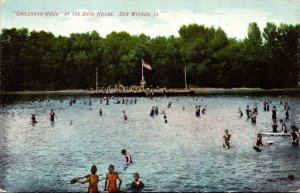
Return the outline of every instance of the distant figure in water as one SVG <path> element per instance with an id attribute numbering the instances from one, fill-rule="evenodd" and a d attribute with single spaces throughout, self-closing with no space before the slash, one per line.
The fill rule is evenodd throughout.
<path id="1" fill-rule="evenodd" d="M 285 124 L 281 118 L 280 120 L 280 124 L 282 131 L 282 133 L 287 133 L 287 129 Z"/>
<path id="2" fill-rule="evenodd" d="M 285 113 L 285 117 L 286 115 L 285 119 L 289 119 L 289 110 L 287 106 L 284 108 Z"/>
<path id="3" fill-rule="evenodd" d="M 102 109 L 99 110 L 99 115 L 102 116 Z"/>
<path id="4" fill-rule="evenodd" d="M 70 124 L 71 125 L 73 125 L 73 121 L 71 119 Z"/>
<path id="5" fill-rule="evenodd" d="M 207 106 L 205 106 L 202 111 L 202 114 L 205 114 L 206 112 Z"/>
<path id="6" fill-rule="evenodd" d="M 125 162 L 128 163 L 133 163 L 132 160 L 131 156 L 127 150 L 123 149 L 121 150 L 121 154 L 125 156 Z"/>
<path id="7" fill-rule="evenodd" d="M 99 177 L 97 174 L 96 176 L 97 168 L 94 164 L 91 168 L 91 174 L 86 176 L 87 177 L 81 178 L 76 178 L 71 181 L 71 184 L 78 182 L 79 183 L 84 184 L 88 182 L 89 183 L 88 192 L 89 193 L 99 193 L 98 188 Z"/>
<path id="8" fill-rule="evenodd" d="M 272 126 L 273 130 L 273 133 L 277 133 L 277 129 L 278 125 L 277 126 L 276 120 L 273 120 Z"/>
<path id="9" fill-rule="evenodd" d="M 127 121 L 128 119 L 128 117 L 125 111 L 123 111 L 123 115 L 124 121 Z"/>
<path id="10" fill-rule="evenodd" d="M 57 120 L 57 117 L 52 108 L 49 115 L 50 117 L 50 121 L 53 122 L 54 122 L 55 117 Z"/>
<path id="11" fill-rule="evenodd" d="M 291 126 L 291 136 L 292 144 L 294 145 L 298 145 L 299 141 L 299 132 L 298 132 L 296 127 L 295 126 Z"/>
<path id="12" fill-rule="evenodd" d="M 196 106 L 195 109 L 195 113 L 196 117 L 200 117 L 200 107 L 202 106 Z"/>
<path id="13" fill-rule="evenodd" d="M 155 107 L 155 115 L 157 116 L 159 113 L 158 107 Z"/>
<path id="14" fill-rule="evenodd" d="M 223 147 L 227 149 L 229 149 L 230 145 L 230 141 L 231 135 L 229 134 L 227 129 L 224 131 L 225 133 L 223 137 Z"/>
<path id="15" fill-rule="evenodd" d="M 269 145 L 264 145 L 262 142 L 262 135 L 259 133 L 258 132 L 256 139 L 254 141 L 253 146 L 254 150 L 259 151 L 257 152 L 261 152 L 260 146 L 261 147 L 269 147 Z"/>
<path id="16" fill-rule="evenodd" d="M 251 115 L 250 119 L 251 117 L 251 123 L 256 123 L 256 120 L 257 116 L 255 112 Z"/>
<path id="17" fill-rule="evenodd" d="M 33 125 L 37 123 L 35 115 L 36 114 L 32 114 L 31 121 Z"/>
<path id="18" fill-rule="evenodd" d="M 131 185 L 131 192 L 136 193 L 141 192 L 144 187 L 144 186 L 143 182 L 139 180 L 140 176 L 139 177 L 139 173 L 134 173 L 133 176 L 134 180 Z"/>
<path id="19" fill-rule="evenodd" d="M 155 113 L 155 109 L 154 108 L 156 107 L 153 106 L 150 112 L 150 116 L 153 117 Z"/>
<path id="20" fill-rule="evenodd" d="M 247 104 L 246 110 L 246 114 L 249 119 L 251 115 L 250 114 L 250 110 L 248 105 Z"/>
<path id="21" fill-rule="evenodd" d="M 183 105 L 182 110 L 185 110 L 185 107 Z"/>
<path id="22" fill-rule="evenodd" d="M 169 102 L 168 104 L 168 108 L 170 108 L 172 103 L 173 102 Z"/>
<path id="23" fill-rule="evenodd" d="M 109 193 L 113 193 L 120 192 L 120 188 L 121 188 L 122 181 L 118 174 L 114 170 L 114 165 L 109 165 L 108 170 L 109 171 L 106 175 L 106 178 L 104 187 L 104 191 L 108 191 Z M 117 180 L 119 181 L 119 185 L 117 187 Z"/>
<path id="24" fill-rule="evenodd" d="M 277 113 L 276 108 L 277 107 L 273 106 L 272 113 L 272 119 L 277 119 Z"/>
<path id="25" fill-rule="evenodd" d="M 241 118 L 243 115 L 243 111 L 242 113 L 241 108 L 238 108 L 238 112 L 240 115 Z"/>

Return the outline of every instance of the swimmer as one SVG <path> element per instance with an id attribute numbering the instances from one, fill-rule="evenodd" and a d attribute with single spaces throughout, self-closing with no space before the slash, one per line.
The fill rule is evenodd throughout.
<path id="1" fill-rule="evenodd" d="M 202 114 L 205 114 L 207 107 L 208 106 L 205 106 L 202 111 Z"/>
<path id="2" fill-rule="evenodd" d="M 37 123 L 35 115 L 36 114 L 32 114 L 31 121 L 33 125 Z"/>
<path id="3" fill-rule="evenodd" d="M 241 108 L 238 108 L 238 112 L 240 115 L 241 118 L 243 115 L 243 111 L 242 113 Z"/>
<path id="4" fill-rule="evenodd" d="M 280 120 L 280 124 L 282 131 L 282 133 L 287 133 L 287 129 L 285 124 L 281 118 Z"/>
<path id="5" fill-rule="evenodd" d="M 285 113 L 285 117 L 286 115 L 285 119 L 289 119 L 289 112 L 288 107 L 285 107 L 284 109 Z"/>
<path id="6" fill-rule="evenodd" d="M 76 178 L 71 181 L 71 184 L 73 184 L 77 182 L 83 184 L 87 183 L 87 182 L 89 183 L 88 192 L 89 193 L 97 193 L 99 192 L 98 189 L 99 176 L 97 174 L 96 176 L 97 168 L 94 164 L 91 168 L 91 174 L 86 176 L 82 178 Z"/>
<path id="7" fill-rule="evenodd" d="M 124 121 L 127 121 L 128 119 L 128 117 L 125 111 L 121 111 L 123 112 L 123 117 Z"/>
<path id="8" fill-rule="evenodd" d="M 298 145 L 299 141 L 299 132 L 298 134 L 297 130 L 295 126 L 291 126 L 291 136 L 292 144 L 297 145 Z"/>
<path id="9" fill-rule="evenodd" d="M 247 104 L 246 110 L 246 114 L 249 119 L 250 117 L 250 110 L 248 105 Z"/>
<path id="10" fill-rule="evenodd" d="M 50 121 L 53 122 L 54 122 L 54 118 L 58 119 L 57 118 L 57 117 L 52 108 L 51 111 L 49 115 L 50 117 Z"/>
<path id="11" fill-rule="evenodd" d="M 102 116 L 102 109 L 99 110 L 99 115 Z"/>
<path id="12" fill-rule="evenodd" d="M 251 123 L 256 123 L 256 120 L 257 116 L 255 112 L 251 115 L 250 119 L 251 117 Z"/>
<path id="13" fill-rule="evenodd" d="M 143 182 L 139 180 L 140 176 L 139 177 L 139 173 L 134 173 L 133 176 L 134 180 L 131 185 L 131 191 L 135 193 L 140 192 L 141 192 L 144 187 L 144 186 Z"/>
<path id="14" fill-rule="evenodd" d="M 158 107 L 155 107 L 155 115 L 157 116 L 159 113 Z"/>
<path id="15" fill-rule="evenodd" d="M 120 188 L 121 188 L 122 181 L 118 174 L 114 171 L 114 167 L 113 165 L 109 165 L 108 170 L 109 171 L 106 175 L 106 178 L 104 187 L 104 191 L 108 191 L 110 193 L 120 192 Z M 117 179 L 119 182 L 118 188 L 117 185 Z"/>
<path id="16" fill-rule="evenodd" d="M 273 106 L 272 113 L 272 119 L 277 119 L 277 113 L 276 108 L 277 107 Z"/>
<path id="17" fill-rule="evenodd" d="M 155 113 L 155 109 L 154 108 L 156 107 L 153 106 L 150 112 L 150 116 L 153 117 Z"/>
<path id="18" fill-rule="evenodd" d="M 227 129 L 224 131 L 225 133 L 223 137 L 223 147 L 227 149 L 229 149 L 230 145 L 230 141 L 231 135 L 229 134 Z"/>
<path id="19" fill-rule="evenodd" d="M 262 135 L 259 133 L 258 132 L 256 139 L 254 141 L 253 146 L 254 150 L 259 151 L 257 152 L 261 152 L 260 146 L 261 147 L 269 147 L 269 145 L 264 145 L 262 142 Z"/>
<path id="20" fill-rule="evenodd" d="M 273 133 L 277 133 L 277 129 L 278 125 L 277 126 L 276 120 L 274 120 L 271 126 L 272 126 L 273 130 Z"/>
<path id="21" fill-rule="evenodd" d="M 121 150 L 121 154 L 125 156 L 125 162 L 128 163 L 133 163 L 132 160 L 131 156 L 127 150 L 123 149 Z"/>

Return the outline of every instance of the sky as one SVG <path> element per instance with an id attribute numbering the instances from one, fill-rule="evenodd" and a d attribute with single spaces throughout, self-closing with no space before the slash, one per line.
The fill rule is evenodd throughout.
<path id="1" fill-rule="evenodd" d="M 73 33 L 81 33 L 90 32 L 94 30 L 104 37 L 113 31 L 124 31 L 135 35 L 143 33 L 152 37 L 161 36 L 168 36 L 172 35 L 179 36 L 178 31 L 182 25 L 187 25 L 193 23 L 204 25 L 208 27 L 221 27 L 229 37 L 243 39 L 247 34 L 247 28 L 250 22 L 256 22 L 262 31 L 267 22 L 295 24 L 300 24 L 300 0 L 62 0 L 0 0 L 0 22 L 1 28 L 25 28 L 38 31 L 42 30 L 50 32 L 56 35 L 62 35 L 67 36 Z M 95 15 L 83 16 L 84 12 L 95 13 L 112 13 L 114 16 L 99 16 Z M 151 16 L 131 16 L 132 11 L 140 13 L 149 12 Z M 37 12 L 44 14 L 40 16 L 21 16 L 22 13 L 31 14 Z M 128 12 L 130 16 L 119 16 L 120 12 Z M 52 13 L 56 12 L 58 15 L 45 15 L 50 12 Z M 79 12 L 79 16 L 72 15 L 74 12 Z"/>

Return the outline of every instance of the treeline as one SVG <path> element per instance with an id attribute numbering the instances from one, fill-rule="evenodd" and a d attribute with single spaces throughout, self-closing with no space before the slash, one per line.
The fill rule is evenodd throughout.
<path id="1" fill-rule="evenodd" d="M 95 86 L 95 69 L 98 68 L 99 80 L 99 86 L 113 86 L 119 82 L 125 85 L 138 85 L 141 78 L 141 59 L 152 65 L 152 72 L 144 68 L 144 75 L 148 86 L 157 87 L 184 87 L 184 66 L 187 70 L 187 79 L 189 86 L 204 87 L 251 87 L 272 88 L 297 87 L 300 64 L 300 24 L 295 25 L 267 23 L 262 32 L 256 23 L 250 23 L 248 29 L 248 36 L 242 40 L 227 37 L 226 33 L 220 28 L 208 27 L 196 24 L 184 25 L 179 30 L 179 37 L 165 37 L 161 36 L 152 38 L 143 34 L 137 35 L 131 35 L 126 32 L 113 32 L 103 38 L 95 31 L 88 33 L 73 33 L 68 37 L 60 36 L 56 37 L 52 33 L 43 31 L 28 31 L 28 29 L 2 29 L 1 38 L 1 89 L 5 91 L 36 90 L 83 89 L 88 89 Z"/>

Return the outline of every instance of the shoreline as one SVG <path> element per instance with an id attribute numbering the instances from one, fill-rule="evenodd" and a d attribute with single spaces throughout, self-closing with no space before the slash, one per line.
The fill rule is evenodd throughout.
<path id="1" fill-rule="evenodd" d="M 200 95 L 238 95 L 257 94 L 299 94 L 300 97 L 300 88 L 293 88 L 273 89 L 251 88 L 189 88 L 195 92 L 195 96 Z M 0 95 L 53 95 L 51 94 L 58 95 L 89 95 L 90 91 L 91 90 L 86 90 L 80 89 L 76 90 L 74 89 L 70 89 L 72 90 L 68 90 L 46 91 L 4 91 L 0 93 Z M 184 88 L 170 88 L 168 89 L 177 90 L 184 90 Z"/>

